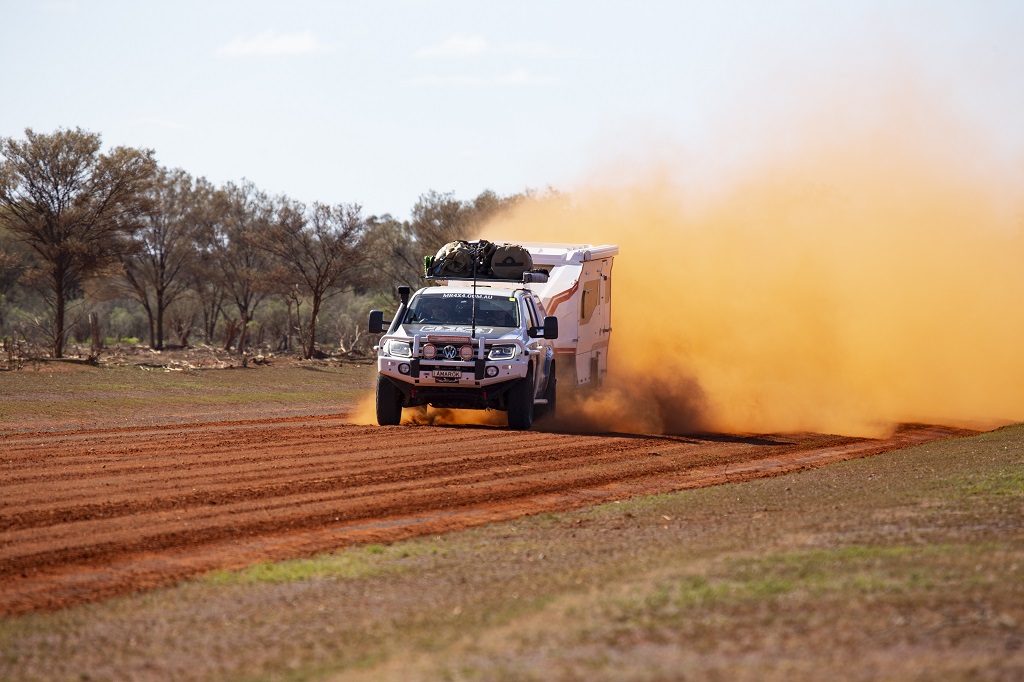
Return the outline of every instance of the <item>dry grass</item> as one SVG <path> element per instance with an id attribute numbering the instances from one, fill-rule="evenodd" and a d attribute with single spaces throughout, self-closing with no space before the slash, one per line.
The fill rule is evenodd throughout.
<path id="1" fill-rule="evenodd" d="M 270 366 L 216 370 L 184 370 L 146 364 L 96 367 L 80 363 L 49 361 L 20 371 L 0 373 L 0 433 L 75 428 L 134 426 L 202 420 L 243 419 L 336 413 L 349 410 L 361 396 L 372 390 L 375 370 L 367 364 L 300 362 L 281 362 Z"/>

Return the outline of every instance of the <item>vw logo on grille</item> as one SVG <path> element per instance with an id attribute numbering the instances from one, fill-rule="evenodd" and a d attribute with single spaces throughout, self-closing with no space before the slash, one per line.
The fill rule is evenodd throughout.
<path id="1" fill-rule="evenodd" d="M 442 352 L 443 356 L 447 359 L 455 359 L 458 354 L 458 349 L 453 345 L 447 345 L 443 347 Z"/>

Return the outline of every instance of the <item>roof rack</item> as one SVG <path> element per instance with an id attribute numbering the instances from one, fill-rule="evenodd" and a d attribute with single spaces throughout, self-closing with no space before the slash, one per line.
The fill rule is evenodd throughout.
<path id="1" fill-rule="evenodd" d="M 424 276 L 425 281 L 440 282 L 447 282 L 451 281 L 466 282 L 474 282 L 485 286 L 489 283 L 494 282 L 523 284 L 538 283 L 546 283 L 550 274 L 544 270 L 533 270 L 523 273 L 522 278 L 475 277 L 435 276 Z"/>

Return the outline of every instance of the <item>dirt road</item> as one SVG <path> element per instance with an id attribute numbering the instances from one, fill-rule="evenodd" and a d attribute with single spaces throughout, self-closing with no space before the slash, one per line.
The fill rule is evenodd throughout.
<path id="1" fill-rule="evenodd" d="M 971 432 L 943 427 L 911 426 L 882 441 L 807 434 L 765 437 L 589 435 L 513 431 L 477 426 L 408 426 L 385 428 L 352 425 L 338 415 L 241 422 L 215 422 L 159 427 L 104 429 L 4 435 L 0 444 L 0 615 L 44 610 L 163 585 L 219 568 L 235 568 L 261 561 L 310 556 L 356 543 L 389 542 L 411 536 L 439 533 L 491 521 L 656 493 L 785 473 Z"/>

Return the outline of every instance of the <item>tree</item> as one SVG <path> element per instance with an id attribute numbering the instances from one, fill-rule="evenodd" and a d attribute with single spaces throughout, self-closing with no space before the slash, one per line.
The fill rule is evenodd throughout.
<path id="1" fill-rule="evenodd" d="M 272 264 L 266 250 L 259 246 L 260 236 L 271 224 L 273 209 L 270 199 L 251 182 L 244 181 L 240 186 L 230 182 L 215 194 L 214 218 L 206 232 L 206 247 L 219 284 L 223 289 L 225 298 L 234 303 L 239 315 L 239 319 L 228 319 L 225 348 L 232 346 L 234 334 L 238 335 L 237 350 L 244 353 L 247 339 L 247 328 L 258 306 L 273 289 L 274 283 L 270 277 Z"/>
<path id="2" fill-rule="evenodd" d="M 526 200 L 533 199 L 531 191 L 503 197 L 488 189 L 471 201 L 458 201 L 452 193 L 429 192 L 420 196 L 412 211 L 411 221 L 401 222 L 389 215 L 373 216 L 367 219 L 366 250 L 373 255 L 374 263 L 368 284 L 382 292 L 393 292 L 398 285 L 406 285 L 415 288 L 421 285 L 423 274 L 423 257 L 434 254 L 445 243 L 455 240 L 477 238 L 485 225 L 492 218 Z"/>
<path id="3" fill-rule="evenodd" d="M 221 212 L 226 209 L 227 203 L 223 200 L 222 192 L 201 177 L 193 186 L 191 219 L 194 223 L 196 257 L 186 269 L 185 277 L 190 295 L 188 303 L 191 310 L 185 317 L 194 319 L 197 308 L 202 318 L 202 334 L 206 343 L 212 344 L 215 338 L 216 328 L 222 314 L 226 296 L 222 270 L 219 266 L 217 255 L 223 251 L 222 239 L 217 237 L 224 234 Z"/>
<path id="4" fill-rule="evenodd" d="M 318 202 L 308 209 L 301 204 L 283 198 L 278 201 L 275 219 L 263 234 L 259 242 L 264 249 L 275 256 L 282 268 L 279 278 L 310 298 L 311 308 L 308 322 L 302 334 L 302 354 L 305 359 L 314 357 L 317 320 L 325 297 L 333 290 L 338 291 L 354 283 L 365 253 L 361 247 L 366 225 L 361 215 L 361 206 L 354 204 L 330 206 Z"/>
<path id="5" fill-rule="evenodd" d="M 468 214 L 467 221 L 473 231 L 479 230 L 490 220 L 500 214 L 511 209 L 523 201 L 533 197 L 532 190 L 503 197 L 490 190 L 485 190 L 470 202 L 464 203 L 464 209 Z"/>
<path id="6" fill-rule="evenodd" d="M 5 229 L 0 226 L 0 338 L 4 338 L 6 331 L 6 323 L 7 309 L 10 304 L 8 297 L 25 270 L 24 256 L 19 252 L 18 245 Z"/>
<path id="7" fill-rule="evenodd" d="M 179 169 L 171 171 L 161 167 L 149 192 L 152 206 L 142 217 L 142 227 L 133 237 L 130 250 L 121 255 L 125 280 L 130 295 L 142 305 L 148 316 L 151 347 L 160 351 L 164 346 L 164 321 L 166 310 L 188 289 L 187 268 L 198 256 L 195 241 L 200 208 L 196 201 L 197 192 L 205 181 L 194 182 L 189 174 Z"/>
<path id="8" fill-rule="evenodd" d="M 25 131 L 26 139 L 3 138 L 0 142 L 0 153 L 5 158 L 0 168 L 0 215 L 6 227 L 35 253 L 40 262 L 44 296 L 52 312 L 52 350 L 54 358 L 62 358 L 66 335 L 66 304 L 72 294 L 80 288 L 84 280 L 116 262 L 126 237 L 139 228 L 140 218 L 149 206 L 144 193 L 151 182 L 156 167 L 151 151 L 117 147 L 108 154 L 100 153 L 101 137 L 77 128 L 61 130 L 49 135 Z"/>
<path id="9" fill-rule="evenodd" d="M 397 220 L 388 213 L 381 216 L 372 216 L 366 219 L 366 233 L 363 239 L 364 248 L 367 253 L 372 254 L 373 266 L 367 273 L 366 285 L 382 292 L 392 292 L 401 285 L 419 288 L 423 274 L 423 256 L 433 254 L 435 250 L 428 253 L 414 238 L 411 223 Z"/>
<path id="10" fill-rule="evenodd" d="M 455 198 L 453 193 L 439 193 L 433 190 L 420 196 L 413 208 L 410 223 L 411 237 L 424 252 L 424 255 L 431 255 L 447 242 L 460 239 L 470 239 L 468 215 L 462 202 Z"/>
<path id="11" fill-rule="evenodd" d="M 480 231 L 488 221 L 519 203 L 532 197 L 532 193 L 528 192 L 502 197 L 490 190 L 486 190 L 471 201 L 458 201 L 451 192 L 443 194 L 433 191 L 421 195 L 412 211 L 412 219 L 410 225 L 411 237 L 426 255 L 434 253 L 446 243 L 455 240 L 468 240 L 477 238 Z"/>

